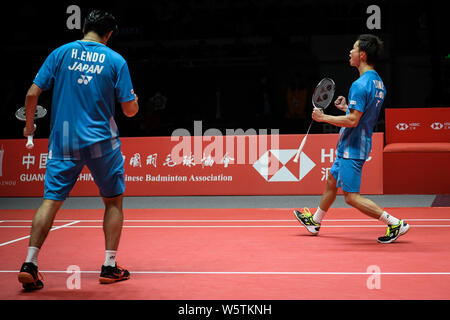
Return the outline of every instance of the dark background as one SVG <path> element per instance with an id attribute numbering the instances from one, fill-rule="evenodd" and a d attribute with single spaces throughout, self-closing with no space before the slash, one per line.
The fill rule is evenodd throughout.
<path id="1" fill-rule="evenodd" d="M 383 108 L 450 107 L 450 71 L 449 24 L 444 1 L 420 1 L 266 0 L 210 0 L 88 1 L 72 1 L 52 2 L 19 1 L 5 8 L 2 13 L 3 30 L 2 51 L 6 53 L 3 62 L 0 138 L 21 138 L 23 124 L 15 119 L 13 112 L 24 103 L 26 92 L 47 55 L 59 45 L 82 38 L 81 30 L 69 30 L 65 24 L 70 15 L 66 11 L 69 5 L 75 4 L 80 6 L 82 21 L 91 9 L 102 8 L 115 15 L 119 23 L 120 34 L 107 44 L 122 55 L 128 62 L 135 90 L 139 97 L 140 111 L 134 118 L 126 118 L 116 105 L 116 118 L 121 136 L 170 136 L 175 128 L 187 128 L 193 135 L 193 120 L 202 120 L 203 129 L 216 128 L 225 133 L 225 129 L 279 129 L 281 134 L 305 133 L 311 117 L 310 94 L 317 81 L 326 76 L 334 79 L 337 85 L 336 94 L 347 96 L 351 84 L 359 75 L 357 70 L 348 65 L 349 52 L 359 33 L 372 33 L 378 35 L 385 43 L 385 57 L 376 67 L 387 88 L 387 95 Z M 367 6 L 377 4 L 381 9 L 381 30 L 368 30 L 366 22 L 371 14 L 366 13 Z M 49 116 L 37 123 L 39 127 L 36 138 L 46 138 L 49 134 Z M 296 103 L 304 106 L 304 110 L 296 114 L 288 113 L 293 102 L 288 93 L 294 91 L 299 94 Z M 311 132 L 337 132 L 336 127 L 316 123 Z M 51 91 L 42 93 L 39 103 L 50 109 Z M 375 131 L 384 131 L 383 109 Z M 330 106 L 326 113 L 340 114 L 336 108 Z"/>

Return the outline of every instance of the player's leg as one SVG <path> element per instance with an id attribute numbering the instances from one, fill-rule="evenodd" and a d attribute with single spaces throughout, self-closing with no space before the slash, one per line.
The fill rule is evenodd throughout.
<path id="1" fill-rule="evenodd" d="M 344 195 L 346 203 L 372 218 L 376 219 L 380 219 L 380 218 L 384 211 L 377 204 L 371 200 L 362 196 L 361 196 L 359 192 L 348 192 L 344 191 Z"/>
<path id="2" fill-rule="evenodd" d="M 46 238 L 52 226 L 54 218 L 57 212 L 62 205 L 62 201 L 57 201 L 46 199 L 45 198 L 37 211 L 33 219 L 26 259 L 22 265 L 17 278 L 25 290 L 35 290 L 43 288 L 43 284 L 42 280 L 39 276 L 38 269 L 38 256 L 40 249 Z"/>
<path id="3" fill-rule="evenodd" d="M 294 210 L 294 214 L 298 221 L 312 234 L 317 235 L 320 229 L 321 223 L 322 220 L 328 210 L 334 202 L 336 198 L 338 188 L 337 186 L 338 182 L 334 175 L 338 176 L 337 173 L 339 166 L 339 161 L 336 160 L 329 174 L 328 173 L 327 183 L 323 193 L 317 209 L 313 215 L 306 207 L 302 210 Z"/>
<path id="4" fill-rule="evenodd" d="M 122 207 L 123 199 L 123 195 L 119 195 L 119 196 L 111 198 L 102 198 L 105 205 L 105 210 L 103 222 L 103 227 L 105 238 L 105 249 L 109 251 L 117 251 L 119 245 L 120 239 L 123 223 L 123 211 Z"/>
<path id="5" fill-rule="evenodd" d="M 122 206 L 123 200 L 123 194 L 125 190 L 124 173 L 124 162 L 120 149 L 117 149 L 112 152 L 99 158 L 88 160 L 87 164 L 99 189 L 105 205 L 105 210 L 103 223 L 103 227 L 105 238 L 105 260 L 102 266 L 99 279 L 100 283 L 111 283 L 129 279 L 130 273 L 116 264 L 116 257 L 121 235 L 123 223 L 123 210 Z"/>
<path id="6" fill-rule="evenodd" d="M 111 283 L 129 279 L 130 275 L 128 271 L 117 265 L 116 258 L 118 248 L 123 224 L 123 212 L 122 205 L 124 196 L 120 195 L 112 198 L 103 198 L 105 206 L 105 210 L 103 223 L 103 227 L 105 239 L 105 259 L 99 279 L 100 283 Z"/>
<path id="7" fill-rule="evenodd" d="M 360 195 L 360 189 L 362 173 L 362 169 L 364 164 L 364 160 L 342 159 L 342 164 L 340 174 L 342 182 L 342 186 L 346 203 L 372 218 L 380 220 L 388 225 L 385 236 L 377 238 L 380 243 L 389 243 L 395 241 L 400 236 L 406 233 L 409 229 L 409 225 L 405 222 L 387 213 L 373 201 Z"/>
<path id="8" fill-rule="evenodd" d="M 82 162 L 78 161 L 68 161 L 49 159 L 46 168 L 44 192 L 44 198 L 33 219 L 27 255 L 25 260 L 18 275 L 18 279 L 22 284 L 23 288 L 27 290 L 32 290 L 41 289 L 43 285 L 38 272 L 38 254 L 52 227 L 55 216 L 72 189 L 83 166 Z"/>
<path id="9" fill-rule="evenodd" d="M 335 201 L 338 189 L 337 185 L 337 181 L 335 177 L 330 173 L 328 176 L 326 186 L 319 203 L 319 208 L 325 212 L 327 212 L 334 202 Z"/>
<path id="10" fill-rule="evenodd" d="M 53 224 L 54 219 L 58 211 L 62 205 L 64 201 L 59 201 L 48 199 L 43 199 L 41 204 L 33 218 L 31 231 L 30 234 L 29 247 L 35 247 L 40 249 L 44 242 Z"/>

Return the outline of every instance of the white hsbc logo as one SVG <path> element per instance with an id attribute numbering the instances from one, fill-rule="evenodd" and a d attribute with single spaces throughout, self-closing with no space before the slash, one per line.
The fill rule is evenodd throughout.
<path id="1" fill-rule="evenodd" d="M 434 130 L 440 130 L 445 126 L 441 123 L 437 122 L 433 123 L 429 126 Z"/>
<path id="2" fill-rule="evenodd" d="M 253 165 L 254 169 L 268 182 L 297 182 L 302 180 L 316 165 L 303 151 L 300 156 L 300 163 L 293 163 L 293 160 L 297 152 L 297 149 L 289 149 L 287 150 L 270 150 L 263 154 Z"/>
<path id="3" fill-rule="evenodd" d="M 421 126 L 421 124 L 419 123 L 399 123 L 395 126 L 396 128 L 396 129 L 400 131 L 409 130 L 416 130 L 416 128 Z"/>
<path id="4" fill-rule="evenodd" d="M 91 76 L 81 75 L 79 79 L 78 78 L 78 83 L 81 84 L 87 85 L 92 79 L 93 77 Z"/>
<path id="5" fill-rule="evenodd" d="M 398 123 L 396 126 L 397 129 L 401 131 L 406 130 L 409 128 L 408 124 L 404 123 Z"/>

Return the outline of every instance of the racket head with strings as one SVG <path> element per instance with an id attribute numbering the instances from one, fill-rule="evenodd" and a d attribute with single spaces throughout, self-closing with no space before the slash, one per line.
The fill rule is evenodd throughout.
<path id="1" fill-rule="evenodd" d="M 38 119 L 45 117 L 47 113 L 47 111 L 43 106 L 39 105 L 37 105 L 35 114 L 34 118 L 35 120 Z M 23 106 L 16 111 L 15 115 L 18 120 L 22 121 L 26 121 L 26 110 L 24 106 Z"/>
<path id="2" fill-rule="evenodd" d="M 47 110 L 43 107 L 41 105 L 37 105 L 34 117 L 35 121 L 37 119 L 43 118 L 47 114 Z M 16 111 L 15 115 L 18 120 L 22 121 L 26 121 L 26 111 L 25 106 L 23 106 Z M 27 138 L 26 148 L 31 150 L 34 146 L 33 139 L 33 135 L 29 135 Z"/>
<path id="3" fill-rule="evenodd" d="M 334 96 L 335 90 L 335 82 L 330 78 L 323 78 L 316 86 L 313 93 L 312 98 L 312 103 L 314 107 L 323 110 L 327 108 L 330 104 Z M 312 121 L 307 132 L 301 143 L 299 148 L 294 158 L 294 162 L 297 163 L 299 159 L 301 153 L 304 146 L 310 129 L 312 124 Z"/>
<path id="4" fill-rule="evenodd" d="M 314 107 L 323 110 L 327 108 L 330 104 L 334 96 L 335 90 L 335 82 L 330 78 L 323 78 L 317 85 L 313 93 L 312 98 L 312 103 Z"/>

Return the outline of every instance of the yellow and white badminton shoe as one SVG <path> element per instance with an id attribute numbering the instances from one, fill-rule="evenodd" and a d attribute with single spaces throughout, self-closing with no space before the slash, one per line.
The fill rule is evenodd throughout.
<path id="1" fill-rule="evenodd" d="M 386 232 L 384 236 L 378 238 L 378 242 L 381 243 L 391 243 L 398 239 L 398 237 L 399 237 L 405 234 L 409 231 L 410 227 L 411 226 L 404 221 L 400 219 L 400 223 L 396 225 L 388 225 Z"/>
<path id="2" fill-rule="evenodd" d="M 321 224 L 316 222 L 313 220 L 313 216 L 307 207 L 302 210 L 298 211 L 299 210 L 294 210 L 294 214 L 297 220 L 312 234 L 317 235 L 319 232 L 321 225 Z"/>

